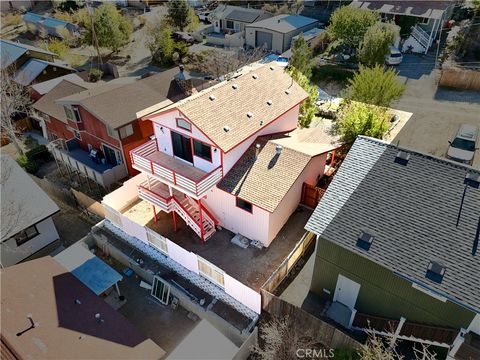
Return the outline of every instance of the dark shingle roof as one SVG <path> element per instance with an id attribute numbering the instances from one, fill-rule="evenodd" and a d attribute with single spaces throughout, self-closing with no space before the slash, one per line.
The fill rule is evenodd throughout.
<path id="1" fill-rule="evenodd" d="M 480 251 L 472 256 L 472 245 L 477 234 L 480 212 L 480 189 L 469 186 L 466 191 L 458 228 L 456 222 L 465 187 L 464 181 L 467 173 L 480 175 L 479 171 L 467 166 L 408 150 L 410 157 L 406 167 L 394 162 L 399 149 L 392 145 L 366 137 L 359 136 L 305 228 L 344 248 L 379 264 L 407 279 L 478 311 L 480 307 Z M 426 278 L 426 269 L 431 260 L 446 266 L 446 272 L 440 285 Z M 362 230 L 376 236 L 368 252 L 356 246 L 357 237 Z"/>
<path id="2" fill-rule="evenodd" d="M 248 11 L 238 10 L 233 10 L 225 17 L 226 19 L 236 21 L 248 23 L 252 23 L 260 17 L 261 13 L 247 12 Z"/>

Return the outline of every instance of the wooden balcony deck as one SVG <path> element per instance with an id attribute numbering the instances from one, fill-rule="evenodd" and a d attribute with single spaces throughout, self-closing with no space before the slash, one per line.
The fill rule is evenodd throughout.
<path id="1" fill-rule="evenodd" d="M 181 160 L 159 151 L 155 140 L 151 140 L 146 143 L 136 148 L 131 151 L 132 166 L 139 171 L 153 175 L 155 178 L 195 199 L 200 199 L 214 186 L 220 181 L 223 175 L 222 167 L 220 166 L 210 172 L 206 172 L 193 166 L 188 164 Z"/>

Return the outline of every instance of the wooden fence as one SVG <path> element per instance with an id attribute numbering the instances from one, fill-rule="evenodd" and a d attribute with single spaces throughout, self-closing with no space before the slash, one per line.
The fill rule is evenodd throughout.
<path id="1" fill-rule="evenodd" d="M 301 324 L 301 328 L 312 330 L 318 337 L 318 341 L 322 343 L 325 347 L 336 349 L 342 348 L 347 349 L 359 349 L 361 345 L 359 342 L 346 334 L 332 325 L 283 300 L 263 289 L 261 289 L 262 298 L 265 305 L 264 310 L 270 314 L 270 315 L 281 319 L 287 316 L 296 324 Z"/>
<path id="2" fill-rule="evenodd" d="M 439 84 L 439 86 L 448 87 L 457 89 L 468 90 L 475 90 L 480 91 L 480 71 L 476 70 L 472 70 L 459 68 L 445 68 L 447 69 L 442 69 Z"/>
<path id="3" fill-rule="evenodd" d="M 316 207 L 326 191 L 326 189 L 320 188 L 304 183 L 302 188 L 301 203 L 308 207 L 315 209 Z"/>
<path id="4" fill-rule="evenodd" d="M 303 256 L 316 236 L 310 232 L 306 232 L 300 241 L 296 245 L 290 253 L 284 260 L 280 265 L 271 275 L 263 285 L 261 288 L 271 293 L 273 293 L 280 283 L 285 279 L 301 257 Z M 265 304 L 261 306 L 264 308 Z M 262 301 L 263 303 L 263 296 Z"/>
<path id="5" fill-rule="evenodd" d="M 76 207 L 77 203 L 75 198 L 70 190 L 61 187 L 52 182 L 45 178 L 39 178 L 33 175 L 30 177 L 39 185 L 41 189 L 45 191 L 49 196 L 59 200 L 64 203 L 72 207 Z"/>

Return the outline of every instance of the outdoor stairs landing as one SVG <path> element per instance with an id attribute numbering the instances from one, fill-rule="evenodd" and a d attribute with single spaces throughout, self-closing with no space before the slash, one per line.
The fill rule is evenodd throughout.
<path id="1" fill-rule="evenodd" d="M 198 205 L 194 201 L 187 197 L 182 198 L 184 199 L 179 199 L 176 197 L 175 199 L 180 203 L 181 207 L 180 209 L 176 208 L 177 212 L 184 210 L 186 210 L 189 216 L 194 219 L 196 223 L 200 226 L 200 213 Z M 202 213 L 202 224 L 204 235 L 204 241 L 208 240 L 216 231 L 215 224 L 203 211 Z"/>

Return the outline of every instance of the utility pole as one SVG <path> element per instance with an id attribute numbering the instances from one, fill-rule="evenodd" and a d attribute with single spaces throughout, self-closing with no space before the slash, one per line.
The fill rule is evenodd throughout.
<path id="1" fill-rule="evenodd" d="M 97 52 L 97 60 L 99 65 L 102 66 L 102 60 L 100 52 L 99 44 L 98 43 L 98 39 L 96 35 L 94 21 L 93 13 L 93 9 L 90 6 L 90 2 L 89 0 L 85 0 L 85 3 L 87 7 L 87 11 L 89 15 L 91 24 L 92 44 L 95 48 Z"/>

